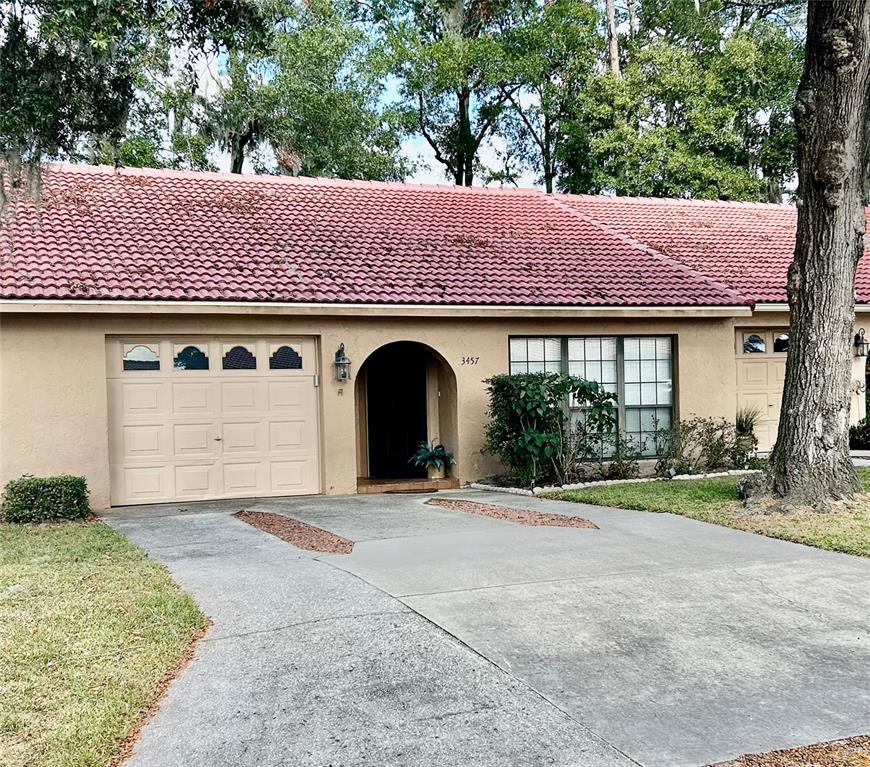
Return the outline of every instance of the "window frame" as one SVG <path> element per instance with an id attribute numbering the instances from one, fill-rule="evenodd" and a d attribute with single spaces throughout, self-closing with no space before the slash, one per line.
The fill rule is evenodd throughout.
<path id="1" fill-rule="evenodd" d="M 615 408 L 617 419 L 617 430 L 623 435 L 636 433 L 627 431 L 626 414 L 628 410 L 636 410 L 666 408 L 670 410 L 671 424 L 678 419 L 678 335 L 666 333 L 629 333 L 627 334 L 574 334 L 570 335 L 552 334 L 509 334 L 506 349 L 507 362 L 506 370 L 511 374 L 511 341 L 522 339 L 559 339 L 561 349 L 560 372 L 565 375 L 569 375 L 569 358 L 568 345 L 570 339 L 616 339 L 616 369 L 617 401 Z M 626 405 L 625 400 L 625 354 L 624 341 L 629 338 L 646 339 L 668 338 L 670 345 L 671 400 L 670 405 Z M 570 417 L 572 410 L 582 411 L 584 408 L 572 408 L 570 402 L 565 402 L 565 414 Z M 643 456 L 644 460 L 658 458 L 658 452 Z"/>

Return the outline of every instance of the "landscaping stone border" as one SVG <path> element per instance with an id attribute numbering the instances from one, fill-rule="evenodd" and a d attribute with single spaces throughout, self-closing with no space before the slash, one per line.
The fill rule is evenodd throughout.
<path id="1" fill-rule="evenodd" d="M 536 496 L 570 490 L 618 485 L 646 483 L 652 482 L 696 480 L 721 477 L 760 474 L 762 470 L 756 469 L 747 469 L 743 470 L 732 470 L 699 474 L 691 474 L 677 475 L 671 478 L 657 477 L 610 480 L 598 480 L 582 483 L 575 483 L 558 486 L 535 487 L 531 489 L 512 487 L 504 487 L 471 482 L 468 487 L 474 489 L 526 496 Z"/>

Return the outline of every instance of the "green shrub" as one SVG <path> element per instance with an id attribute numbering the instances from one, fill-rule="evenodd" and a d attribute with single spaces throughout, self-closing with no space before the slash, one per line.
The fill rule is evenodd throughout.
<path id="1" fill-rule="evenodd" d="M 83 519 L 89 511 L 87 484 L 84 478 L 68 475 L 49 477 L 35 477 L 26 475 L 21 478 L 9 481 L 5 486 L 2 507 L 2 518 L 9 522 L 40 522 L 62 519 Z"/>
<path id="2" fill-rule="evenodd" d="M 865 450 L 870 449 L 870 425 L 867 418 L 861 420 L 858 424 L 850 427 L 849 438 L 849 445 L 851 449 Z"/>
<path id="3" fill-rule="evenodd" d="M 656 429 L 653 437 L 659 458 L 655 472 L 663 476 L 689 474 L 746 468 L 753 454 L 753 445 L 738 435 L 735 425 L 723 419 L 695 417 L 690 419 L 673 421 L 669 426 Z"/>
<path id="4" fill-rule="evenodd" d="M 639 462 L 642 458 L 646 442 L 628 437 L 617 431 L 612 437 L 613 455 L 608 458 L 603 458 L 604 465 L 602 471 L 602 478 L 612 480 L 637 478 L 640 472 Z"/>
<path id="5" fill-rule="evenodd" d="M 549 482 L 563 483 L 570 481 L 580 462 L 598 457 L 602 434 L 610 434 L 615 427 L 614 397 L 595 382 L 557 373 L 532 373 L 524 374 L 499 375 L 487 380 L 490 399 L 489 413 L 490 419 L 485 432 L 485 450 L 496 455 L 518 483 L 527 486 Z M 585 409 L 582 428 L 572 428 L 568 402 Z"/>

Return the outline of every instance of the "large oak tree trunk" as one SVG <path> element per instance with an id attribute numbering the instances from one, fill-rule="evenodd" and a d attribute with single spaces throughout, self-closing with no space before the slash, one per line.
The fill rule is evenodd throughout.
<path id="1" fill-rule="evenodd" d="M 808 12 L 805 66 L 796 100 L 795 118 L 798 135 L 798 208 L 795 256 L 788 275 L 788 295 L 791 314 L 791 331 L 778 438 L 771 455 L 769 473 L 773 493 L 791 505 L 816 505 L 855 494 L 860 488 L 850 457 L 848 444 L 855 272 L 863 247 L 865 229 L 864 200 L 864 156 L 868 102 L 870 95 L 870 0 L 810 0 Z"/>

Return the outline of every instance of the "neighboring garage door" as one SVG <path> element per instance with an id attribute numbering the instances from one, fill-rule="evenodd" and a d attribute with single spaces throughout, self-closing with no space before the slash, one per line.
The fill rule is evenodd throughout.
<path id="1" fill-rule="evenodd" d="M 110 462 L 113 505 L 276 495 L 320 493 L 316 359 L 314 338 L 153 338 L 110 339 L 107 344 Z"/>
<path id="2" fill-rule="evenodd" d="M 737 408 L 752 408 L 758 410 L 761 415 L 756 431 L 759 451 L 769 451 L 776 440 L 784 379 L 786 355 L 788 347 L 788 331 L 772 329 L 748 330 L 737 330 L 736 338 Z"/>

